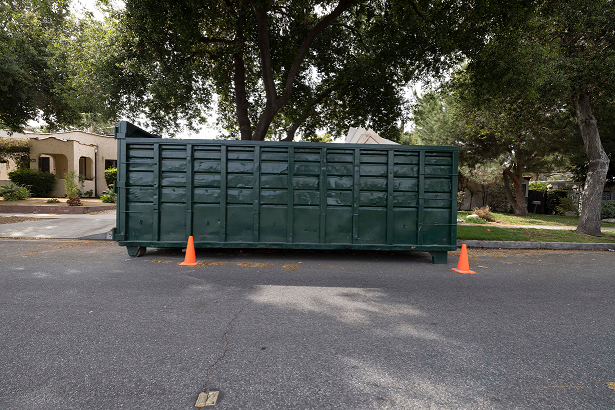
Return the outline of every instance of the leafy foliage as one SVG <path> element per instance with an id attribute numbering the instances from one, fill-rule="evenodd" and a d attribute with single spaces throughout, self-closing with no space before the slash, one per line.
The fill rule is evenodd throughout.
<path id="1" fill-rule="evenodd" d="M 113 184 L 109 184 L 109 189 L 103 193 L 100 198 L 102 202 L 107 203 L 116 203 L 117 199 L 117 194 L 113 192 Z"/>
<path id="2" fill-rule="evenodd" d="M 551 190 L 546 192 L 546 198 L 545 202 L 547 214 L 551 215 L 555 214 L 562 215 L 558 212 L 558 208 L 560 205 L 562 200 L 568 197 L 568 191 L 564 190 Z"/>
<path id="3" fill-rule="evenodd" d="M 57 87 L 63 80 L 63 73 L 51 63 L 52 53 L 51 46 L 57 38 L 64 35 L 67 31 L 68 1 L 56 0 L 16 0 L 0 3 L 0 78 L 0 89 L 2 93 L 0 100 L 0 127 L 20 131 L 28 121 L 39 117 L 52 127 L 62 123 L 73 123 L 81 116 L 64 97 Z"/>
<path id="4" fill-rule="evenodd" d="M 615 218 L 615 201 L 613 200 L 608 200 L 606 201 L 602 201 L 601 212 L 601 218 L 604 219 L 611 218 Z"/>
<path id="5" fill-rule="evenodd" d="M 107 186 L 113 185 L 117 179 L 117 168 L 115 167 L 110 167 L 112 168 L 108 168 L 104 171 L 105 179 Z"/>
<path id="6" fill-rule="evenodd" d="M 30 151 L 30 144 L 29 139 L 24 139 L 10 138 L 0 137 L 0 159 L 9 159 L 7 158 L 15 159 L 24 155 L 28 155 Z"/>
<path id="7" fill-rule="evenodd" d="M 529 185 L 529 189 L 531 190 L 546 191 L 549 184 L 548 182 L 534 181 L 530 181 Z"/>
<path id="8" fill-rule="evenodd" d="M 83 205 L 81 201 L 79 196 L 71 196 L 67 201 L 68 206 L 81 206 Z"/>
<path id="9" fill-rule="evenodd" d="M 495 187 L 490 190 L 488 198 L 488 202 L 491 209 L 498 211 L 507 212 L 510 210 L 510 204 L 507 198 L 504 186 L 502 182 L 498 182 Z"/>
<path id="10" fill-rule="evenodd" d="M 9 173 L 9 179 L 16 184 L 29 187 L 32 197 L 46 197 L 50 191 L 54 189 L 56 182 L 56 176 L 48 172 L 43 172 L 38 170 L 26 168 L 28 169 L 18 169 Z"/>
<path id="11" fill-rule="evenodd" d="M 610 0 L 574 0 L 556 1 L 544 0 L 537 3 L 537 12 L 516 30 L 506 30 L 495 32 L 482 52 L 470 60 L 467 70 L 473 80 L 472 95 L 480 106 L 494 99 L 507 102 L 509 106 L 535 107 L 534 111 L 569 119 L 576 124 L 575 132 L 577 140 L 581 140 L 588 158 L 588 164 L 582 199 L 583 204 L 577 232 L 595 235 L 600 235 L 599 213 L 602 191 L 606 181 L 610 161 L 602 147 L 600 131 L 600 118 L 594 114 L 613 112 L 614 102 L 611 97 L 615 91 L 613 77 L 615 70 L 615 32 L 610 29 L 615 18 L 615 8 Z M 570 140 L 554 136 L 552 145 L 567 145 Z M 524 126 L 531 125 L 522 115 L 518 122 Z"/>
<path id="12" fill-rule="evenodd" d="M 504 186 L 508 201 L 518 215 L 528 215 L 522 189 L 523 177 L 526 173 L 547 171 L 562 163 L 565 145 L 552 143 L 553 139 L 566 141 L 574 135 L 574 122 L 561 113 L 541 110 L 537 103 L 514 100 L 507 96 L 486 95 L 477 100 L 475 88 L 478 81 L 470 71 L 459 69 L 450 81 L 438 91 L 432 91 L 421 97 L 417 97 L 417 103 L 413 108 L 415 127 L 413 133 L 423 144 L 438 145 L 452 145 L 460 147 L 460 181 L 472 181 L 482 186 L 483 204 L 487 201 L 488 187 L 504 175 Z M 510 179 L 514 182 L 514 193 L 506 181 Z"/>
<path id="13" fill-rule="evenodd" d="M 0 196 L 3 196 L 4 201 L 24 200 L 30 197 L 30 192 L 27 187 L 22 186 L 12 183 L 11 184 L 0 187 Z"/>
<path id="14" fill-rule="evenodd" d="M 558 206 L 556 208 L 555 213 L 559 215 L 564 215 L 568 212 L 574 212 L 578 215 L 578 208 L 571 197 L 568 194 L 566 197 L 560 198 Z"/>
<path id="15" fill-rule="evenodd" d="M 66 194 L 68 198 L 78 197 L 79 189 L 77 174 L 73 169 L 63 176 Z"/>
<path id="16" fill-rule="evenodd" d="M 29 155 L 30 149 L 30 144 L 28 139 L 21 139 L 0 137 L 0 162 L 5 162 L 9 159 L 15 161 L 17 168 L 29 168 L 30 164 L 30 159 Z M 0 119 L 0 125 L 2 124 Z"/>
<path id="17" fill-rule="evenodd" d="M 111 193 L 109 194 L 102 194 L 100 198 L 103 203 L 116 203 L 116 194 Z"/>
<path id="18" fill-rule="evenodd" d="M 116 20 L 100 28 L 107 33 L 89 36 L 107 40 L 96 42 L 106 51 L 97 56 L 101 61 L 100 80 L 113 79 L 103 99 L 108 107 L 135 119 L 141 114 L 149 120 L 141 124 L 157 132 L 177 132 L 184 124 L 192 129 L 205 122 L 213 108 L 217 114 L 217 126 L 232 138 L 253 139 L 292 139 L 296 136 L 311 136 L 319 129 L 328 128 L 334 137 L 340 136 L 351 126 L 371 127 L 387 138 L 400 138 L 399 122 L 403 116 L 403 88 L 409 81 L 440 74 L 451 64 L 463 59 L 462 50 L 469 56 L 484 46 L 484 36 L 515 19 L 523 19 L 529 2 L 479 1 L 469 3 L 449 0 L 407 2 L 403 0 L 388 0 L 377 2 L 294 0 L 283 2 L 248 1 L 244 0 L 205 3 L 183 0 L 173 2 L 128 0 L 125 9 L 114 14 Z"/>

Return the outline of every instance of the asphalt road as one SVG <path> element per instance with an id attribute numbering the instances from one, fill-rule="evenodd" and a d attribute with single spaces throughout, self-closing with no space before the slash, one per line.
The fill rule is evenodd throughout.
<path id="1" fill-rule="evenodd" d="M 456 265 L 456 257 L 449 256 L 449 266 L 431 265 L 428 253 L 400 253 L 197 250 L 198 267 L 179 267 L 184 255 L 178 250 L 151 250 L 142 258 L 128 258 L 126 250 L 109 241 L 0 240 L 0 409 L 192 409 L 200 389 L 221 390 L 217 409 L 615 409 L 615 258 L 612 252 L 497 250 L 470 250 L 470 266 L 478 275 L 460 275 L 448 270 Z"/>

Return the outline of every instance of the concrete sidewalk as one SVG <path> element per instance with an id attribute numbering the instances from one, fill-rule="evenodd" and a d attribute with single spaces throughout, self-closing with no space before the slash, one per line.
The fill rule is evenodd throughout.
<path id="1" fill-rule="evenodd" d="M 578 226 L 569 226 L 547 225 L 519 225 L 497 224 L 477 224 L 469 223 L 463 222 L 465 223 L 458 223 L 458 226 L 462 226 L 466 225 L 471 226 L 486 226 L 502 228 L 511 229 L 515 228 L 518 229 L 538 229 L 561 230 L 576 230 Z M 603 231 L 615 231 L 615 227 L 606 227 L 602 226 L 601 229 Z"/>
<path id="2" fill-rule="evenodd" d="M 115 210 L 110 212 L 91 214 L 43 214 L 9 213 L 0 213 L 0 217 L 9 217 L 13 216 L 23 218 L 33 218 L 29 221 L 13 223 L 0 224 L 0 237 L 13 238 L 64 239 L 90 239 L 111 240 L 111 230 L 115 227 L 116 221 Z"/>

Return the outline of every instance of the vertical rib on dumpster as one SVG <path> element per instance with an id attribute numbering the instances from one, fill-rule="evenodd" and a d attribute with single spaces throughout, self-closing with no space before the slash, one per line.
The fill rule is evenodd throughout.
<path id="1" fill-rule="evenodd" d="M 423 244 L 424 236 L 424 224 L 425 216 L 424 207 L 425 185 L 425 151 L 423 148 L 420 152 L 419 166 L 418 205 L 417 242 L 418 246 Z"/>
<path id="2" fill-rule="evenodd" d="M 294 173 L 294 147 L 290 146 L 292 147 L 288 147 L 288 165 L 287 200 L 287 211 L 286 230 L 287 234 L 286 243 L 293 243 L 294 211 L 294 183 L 293 179 Z"/>
<path id="3" fill-rule="evenodd" d="M 320 178 L 319 182 L 320 198 L 320 203 L 319 210 L 320 214 L 319 227 L 319 235 L 320 243 L 322 244 L 326 243 L 326 222 L 327 200 L 327 165 L 326 161 L 327 157 L 327 148 L 323 148 L 320 155 Z"/>
<path id="4" fill-rule="evenodd" d="M 253 242 L 259 242 L 260 214 L 260 190 L 261 168 L 261 152 L 259 146 L 255 146 L 253 156 L 254 154 L 253 179 Z"/>
<path id="5" fill-rule="evenodd" d="M 220 225 L 220 242 L 225 244 L 226 240 L 226 217 L 227 195 L 227 146 L 223 145 L 221 148 L 221 176 L 220 209 L 220 215 L 219 219 Z"/>
<path id="6" fill-rule="evenodd" d="M 388 246 L 393 244 L 394 236 L 394 232 L 393 227 L 395 222 L 393 209 L 394 205 L 393 199 L 394 195 L 394 151 L 390 150 L 387 154 L 387 194 L 386 198 L 387 214 L 387 223 L 386 228 L 387 242 Z"/>
<path id="7" fill-rule="evenodd" d="M 161 240 L 160 231 L 160 219 L 161 197 L 161 184 L 160 184 L 162 160 L 161 155 L 161 150 L 160 143 L 154 143 L 154 174 L 153 181 L 154 179 L 154 184 L 153 211 L 153 228 L 154 240 L 159 241 Z"/>

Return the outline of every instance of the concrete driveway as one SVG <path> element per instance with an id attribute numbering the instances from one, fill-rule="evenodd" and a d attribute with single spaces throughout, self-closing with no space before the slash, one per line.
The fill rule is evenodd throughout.
<path id="1" fill-rule="evenodd" d="M 116 223 L 115 210 L 91 214 L 44 214 L 0 213 L 0 217 L 9 217 L 13 216 L 21 218 L 28 218 L 29 220 L 24 222 L 0 224 L 0 237 L 9 238 L 36 238 L 40 239 L 61 238 L 107 239 L 109 233 Z"/>

